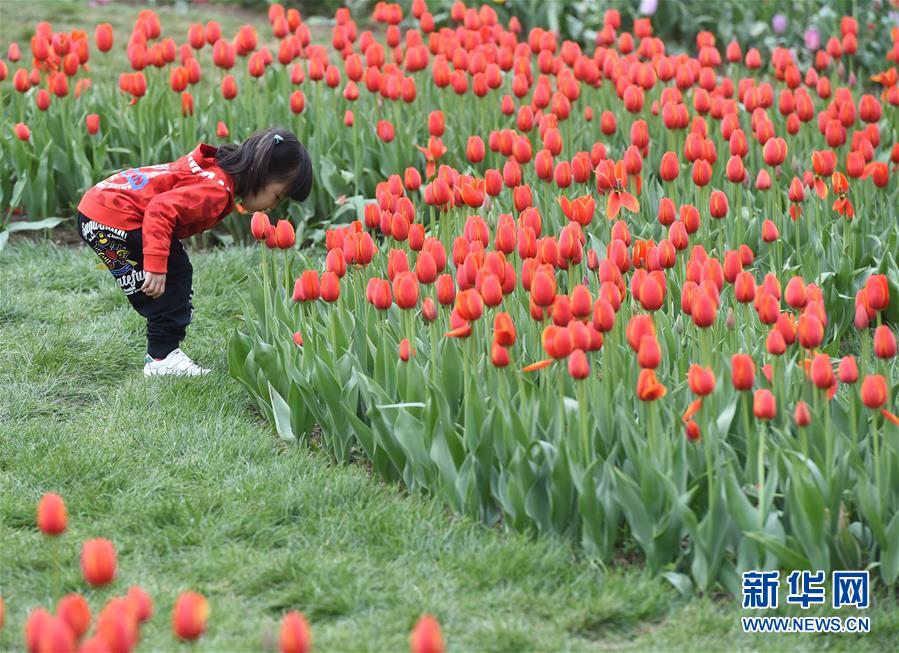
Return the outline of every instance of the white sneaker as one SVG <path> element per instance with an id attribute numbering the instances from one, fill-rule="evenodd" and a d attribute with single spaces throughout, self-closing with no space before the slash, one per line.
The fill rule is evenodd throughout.
<path id="1" fill-rule="evenodd" d="M 175 375 L 176 376 L 197 376 L 209 373 L 211 370 L 196 365 L 179 347 L 171 352 L 167 357 L 161 360 L 157 360 L 153 358 L 148 354 L 145 360 L 144 375 L 148 377 L 153 376 Z"/>

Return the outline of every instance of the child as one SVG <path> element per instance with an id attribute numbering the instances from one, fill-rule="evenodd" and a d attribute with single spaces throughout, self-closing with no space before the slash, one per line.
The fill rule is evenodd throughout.
<path id="1" fill-rule="evenodd" d="M 235 196 L 240 197 L 247 212 L 271 210 L 286 198 L 302 202 L 310 194 L 313 174 L 309 155 L 293 133 L 276 127 L 257 132 L 242 143 L 216 147 L 201 143 L 189 154 L 174 162 L 129 169 L 115 174 L 88 190 L 77 207 L 80 237 L 91 246 L 114 277 L 136 311 L 147 319 L 147 351 L 144 375 L 198 375 L 210 372 L 193 362 L 179 347 L 192 316 L 192 267 L 184 248 L 179 240 L 212 228 L 232 211 Z"/>

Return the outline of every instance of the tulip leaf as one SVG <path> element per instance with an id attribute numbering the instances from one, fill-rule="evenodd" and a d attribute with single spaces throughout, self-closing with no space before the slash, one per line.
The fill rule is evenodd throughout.
<path id="1" fill-rule="evenodd" d="M 291 426 L 290 409 L 287 403 L 269 381 L 268 386 L 276 431 L 282 440 L 293 441 L 296 439 Z"/>

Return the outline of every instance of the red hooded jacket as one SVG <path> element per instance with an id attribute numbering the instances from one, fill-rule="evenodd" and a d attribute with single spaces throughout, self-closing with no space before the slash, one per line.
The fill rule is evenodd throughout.
<path id="1" fill-rule="evenodd" d="M 189 154 L 172 163 L 159 164 L 118 172 L 91 188 L 83 197 L 77 209 L 88 218 L 109 227 L 127 230 L 142 229 L 144 264 L 144 271 L 165 274 L 172 238 L 185 238 L 209 229 L 226 217 L 233 209 L 233 179 L 215 164 L 216 147 L 201 143 Z"/>

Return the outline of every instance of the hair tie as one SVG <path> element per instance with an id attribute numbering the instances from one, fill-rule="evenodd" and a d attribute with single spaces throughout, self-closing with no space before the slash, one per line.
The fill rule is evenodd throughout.
<path id="1" fill-rule="evenodd" d="M 274 136 L 273 137 L 276 145 L 282 142 L 283 141 L 283 137 L 282 136 L 278 134 L 274 134 Z"/>

